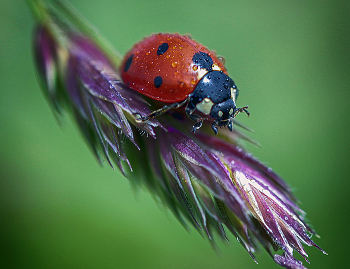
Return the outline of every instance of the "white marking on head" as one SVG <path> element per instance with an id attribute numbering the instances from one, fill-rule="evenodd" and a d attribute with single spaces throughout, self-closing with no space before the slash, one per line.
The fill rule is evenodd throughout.
<path id="1" fill-rule="evenodd" d="M 210 99 L 206 97 L 207 98 L 204 98 L 201 102 L 196 105 L 196 108 L 201 112 L 207 115 L 209 115 L 214 104 Z"/>
<path id="2" fill-rule="evenodd" d="M 203 68 L 199 68 L 198 66 L 197 75 L 197 79 L 200 80 L 201 80 L 203 76 L 205 76 L 208 72 L 209 71 Z"/>
<path id="3" fill-rule="evenodd" d="M 209 83 L 210 81 L 208 77 L 204 77 L 203 79 L 203 83 Z"/>
<path id="4" fill-rule="evenodd" d="M 236 95 L 237 89 L 234 89 L 232 86 L 231 89 L 231 99 L 235 102 Z"/>
<path id="5" fill-rule="evenodd" d="M 223 112 L 221 111 L 219 111 L 218 114 L 219 117 L 222 117 L 223 116 Z"/>
<path id="6" fill-rule="evenodd" d="M 229 112 L 230 115 L 232 115 L 234 111 L 232 107 Z"/>
<path id="7" fill-rule="evenodd" d="M 221 71 L 221 69 L 217 64 L 213 64 L 212 66 L 212 70 L 215 71 Z"/>

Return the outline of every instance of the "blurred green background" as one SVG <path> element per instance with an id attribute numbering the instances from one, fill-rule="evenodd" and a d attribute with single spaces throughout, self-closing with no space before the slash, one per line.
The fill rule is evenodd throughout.
<path id="1" fill-rule="evenodd" d="M 190 0 L 160 1 L 74 0 L 73 5 L 110 40 L 114 47 L 123 54 L 138 40 L 155 32 L 169 32 L 190 33 L 194 38 L 225 57 L 227 68 L 241 90 L 238 105 L 248 105 L 252 117 L 239 116 L 239 120 L 256 130 L 252 137 L 262 144 L 261 150 L 247 144 L 248 150 L 280 174 L 293 187 L 310 222 L 323 238 L 314 240 L 330 254 L 325 256 L 315 248 L 306 247 L 311 263 L 308 268 L 348 268 L 349 234 L 349 144 L 349 115 L 348 111 L 350 76 L 350 1 L 344 1 L 248 1 L 194 1 Z M 229 244 L 219 243 L 220 253 L 215 252 L 207 242 L 193 229 L 188 234 L 169 212 L 155 202 L 148 192 L 141 190 L 135 195 L 126 179 L 106 165 L 100 169 L 68 116 L 60 129 L 42 94 L 36 79 L 31 50 L 33 19 L 24 1 L 0 0 L 0 157 L 0 268 L 279 268 L 263 250 L 258 257 L 258 266 L 232 236 Z"/>

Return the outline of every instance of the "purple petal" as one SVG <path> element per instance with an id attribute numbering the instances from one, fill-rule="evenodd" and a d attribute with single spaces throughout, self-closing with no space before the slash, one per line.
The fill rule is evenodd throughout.
<path id="1" fill-rule="evenodd" d="M 265 166 L 246 152 L 241 149 L 240 147 L 232 145 L 216 137 L 202 134 L 198 134 L 198 136 L 205 145 L 210 145 L 209 150 L 221 152 L 227 161 L 227 162 L 232 164 L 232 169 L 244 170 L 251 175 L 255 175 L 258 180 L 262 180 L 265 185 L 273 190 L 276 195 L 285 203 L 297 210 L 301 209 L 293 202 L 297 199 L 292 195 L 290 187 L 277 175 L 269 168 Z"/>
<path id="2" fill-rule="evenodd" d="M 274 259 L 275 262 L 281 266 L 288 269 L 307 269 L 307 268 L 303 266 L 301 262 L 297 260 L 292 256 L 285 253 L 282 256 L 275 254 Z"/>
<path id="3" fill-rule="evenodd" d="M 75 57 L 70 57 L 68 61 L 68 66 L 66 74 L 65 84 L 67 89 L 67 92 L 70 98 L 70 99 L 73 103 L 75 109 L 77 109 L 82 117 L 87 120 L 89 118 L 89 114 L 86 102 L 86 100 L 83 96 L 82 89 L 81 91 L 82 86 L 81 85 L 78 81 L 76 75 L 77 58 Z"/>
<path id="4" fill-rule="evenodd" d="M 47 28 L 42 26 L 38 26 L 35 33 L 34 44 L 34 52 L 35 62 L 38 69 L 41 80 L 43 82 L 43 86 L 44 92 L 50 103 L 54 108 L 56 112 L 61 113 L 61 105 L 60 103 L 62 99 L 58 90 L 57 79 L 58 81 L 58 71 L 57 56 L 58 46 L 55 40 Z"/>
<path id="5" fill-rule="evenodd" d="M 213 164 L 213 163 L 201 148 L 191 139 L 180 132 L 174 129 L 170 128 L 167 134 L 170 144 L 177 154 L 176 155 L 177 157 L 190 173 L 200 180 L 202 184 L 206 185 L 214 195 L 220 199 L 223 199 L 224 196 L 222 187 L 216 183 L 215 177 L 222 178 L 226 176 L 220 169 Z"/>

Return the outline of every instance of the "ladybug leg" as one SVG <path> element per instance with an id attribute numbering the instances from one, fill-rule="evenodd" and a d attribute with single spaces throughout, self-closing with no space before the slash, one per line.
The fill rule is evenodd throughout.
<path id="1" fill-rule="evenodd" d="M 142 123 L 140 122 L 144 122 L 159 116 L 163 114 L 172 109 L 175 109 L 180 107 L 184 105 L 187 101 L 187 99 L 185 100 L 177 103 L 173 103 L 169 105 L 166 105 L 152 112 L 148 115 L 146 116 L 142 116 L 138 113 L 133 114 L 137 116 L 137 117 L 136 121 Z"/>
<path id="2" fill-rule="evenodd" d="M 195 114 L 191 114 L 197 109 L 190 103 L 188 103 L 185 109 L 185 111 L 188 117 L 194 121 L 196 122 L 193 126 L 192 133 L 195 133 L 197 129 L 201 128 L 204 119 L 200 116 Z"/>

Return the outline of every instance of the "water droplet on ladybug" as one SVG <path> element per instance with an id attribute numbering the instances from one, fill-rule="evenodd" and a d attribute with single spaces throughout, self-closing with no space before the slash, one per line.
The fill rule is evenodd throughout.
<path id="1" fill-rule="evenodd" d="M 172 62 L 172 67 L 176 67 L 178 64 L 178 62 Z"/>

